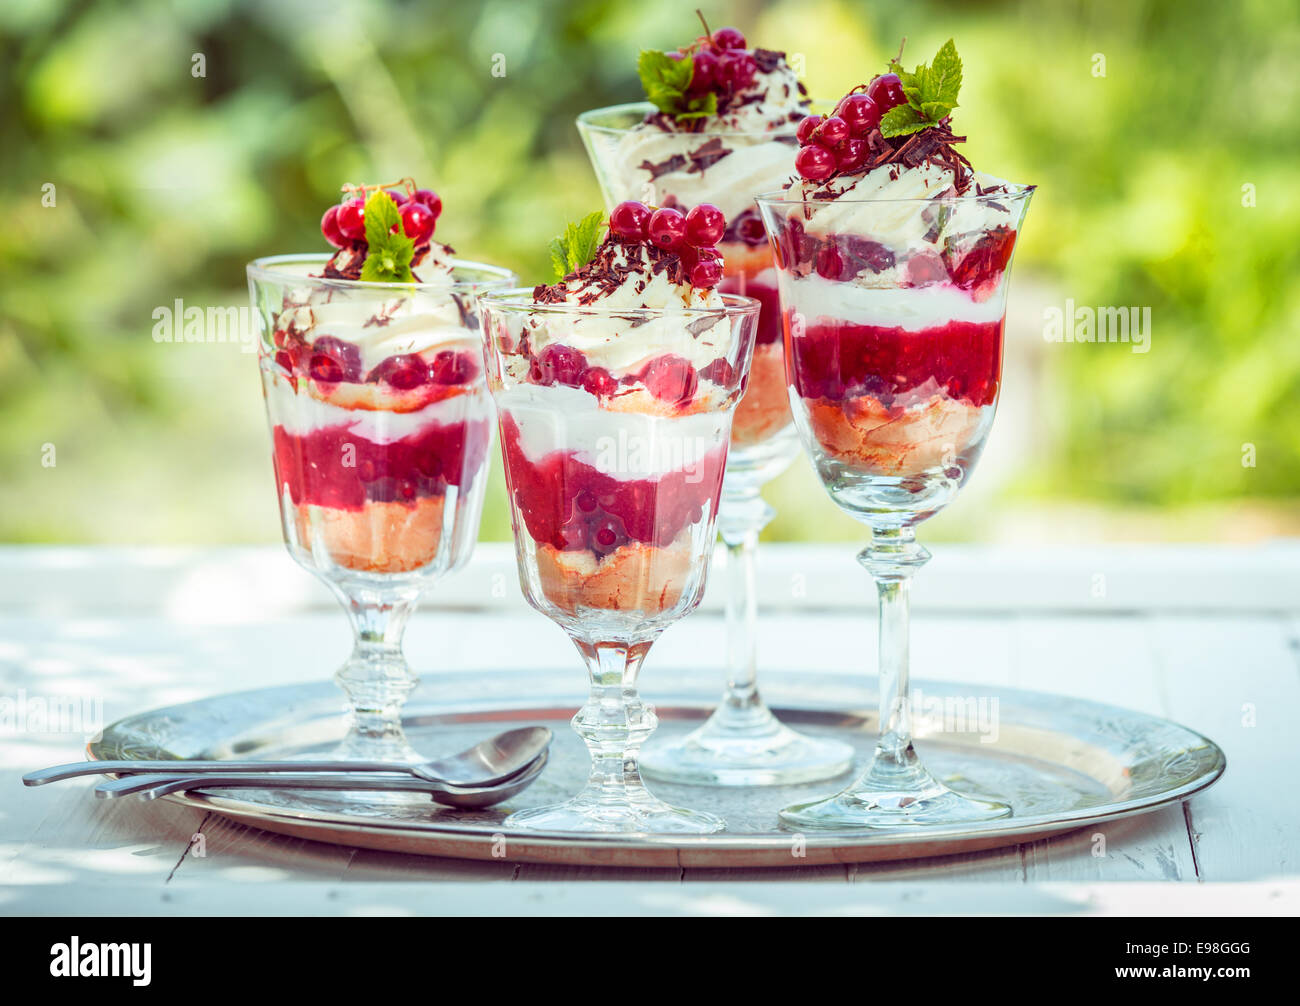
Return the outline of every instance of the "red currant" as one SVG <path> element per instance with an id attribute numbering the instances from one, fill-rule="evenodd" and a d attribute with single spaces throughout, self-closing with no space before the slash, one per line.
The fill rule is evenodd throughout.
<path id="1" fill-rule="evenodd" d="M 585 355 L 580 351 L 571 347 L 559 344 L 551 344 L 543 348 L 538 357 L 538 361 L 547 384 L 556 383 L 572 387 L 581 387 L 587 366 Z"/>
<path id="2" fill-rule="evenodd" d="M 360 380 L 361 356 L 358 346 L 332 336 L 322 336 L 311 343 L 308 369 L 311 377 L 318 382 L 335 383 L 343 381 L 354 382 Z"/>
<path id="3" fill-rule="evenodd" d="M 712 90 L 717 82 L 719 63 L 717 56 L 710 51 L 704 50 L 694 54 L 692 75 L 689 86 L 690 94 L 703 95 Z"/>
<path id="4" fill-rule="evenodd" d="M 747 42 L 744 34 L 734 27 L 722 27 L 712 33 L 713 44 L 719 49 L 728 50 L 743 50 L 747 48 Z"/>
<path id="5" fill-rule="evenodd" d="M 348 243 L 338 229 L 337 216 L 340 208 L 337 204 L 328 208 L 321 220 L 321 230 L 326 240 L 336 248 L 342 248 Z"/>
<path id="6" fill-rule="evenodd" d="M 900 78 L 895 73 L 887 73 L 876 76 L 869 84 L 866 93 L 881 110 L 882 115 L 894 107 L 907 103 L 906 95 L 904 94 Z"/>
<path id="7" fill-rule="evenodd" d="M 849 138 L 850 133 L 848 125 L 841 117 L 834 115 L 824 120 L 815 132 L 815 140 L 825 146 L 832 148 L 836 147 L 845 140 Z"/>
<path id="8" fill-rule="evenodd" d="M 698 386 L 698 375 L 689 361 L 679 356 L 670 354 L 653 359 L 643 370 L 641 380 L 651 395 L 663 401 L 674 402 L 685 402 L 693 397 Z"/>
<path id="9" fill-rule="evenodd" d="M 852 134 L 859 137 L 864 137 L 873 129 L 878 127 L 881 116 L 881 109 L 867 94 L 858 93 L 849 95 L 840 103 L 837 113 L 847 123 Z"/>
<path id="10" fill-rule="evenodd" d="M 386 358 L 370 371 L 366 378 L 367 383 L 376 383 L 383 381 L 396 390 L 411 390 L 424 384 L 429 378 L 429 364 L 417 354 L 403 354 Z"/>
<path id="11" fill-rule="evenodd" d="M 757 62 L 744 50 L 726 50 L 719 57 L 717 76 L 718 83 L 734 91 L 743 90 L 752 84 L 757 68 Z"/>
<path id="12" fill-rule="evenodd" d="M 674 208 L 666 207 L 655 211 L 649 219 L 647 229 L 650 240 L 657 246 L 666 250 L 675 251 L 684 244 L 686 231 L 686 216 Z"/>
<path id="13" fill-rule="evenodd" d="M 360 199 L 352 199 L 340 206 L 337 213 L 336 220 L 340 233 L 349 241 L 365 241 L 364 202 Z"/>
<path id="14" fill-rule="evenodd" d="M 822 181 L 830 177 L 836 169 L 837 160 L 834 153 L 819 144 L 813 143 L 801 148 L 795 158 L 796 169 L 803 178 L 815 182 Z"/>
<path id="15" fill-rule="evenodd" d="M 594 367 L 588 369 L 584 375 L 582 381 L 583 388 L 591 394 L 598 396 L 608 396 L 614 394 L 618 387 L 618 383 L 605 368 Z"/>
<path id="16" fill-rule="evenodd" d="M 714 286 L 721 280 L 723 271 L 721 263 L 713 259 L 701 259 L 690 269 L 690 282 L 692 286 L 699 288 L 710 288 Z"/>
<path id="17" fill-rule="evenodd" d="M 644 241 L 647 237 L 647 227 L 651 217 L 651 211 L 643 203 L 628 200 L 618 204 L 610 214 L 610 228 L 616 236 L 633 241 Z"/>
<path id="18" fill-rule="evenodd" d="M 712 247 L 720 241 L 726 229 L 726 218 L 722 211 L 714 204 L 702 203 L 688 211 L 685 220 L 685 236 L 688 243 L 698 248 Z"/>
<path id="19" fill-rule="evenodd" d="M 429 208 L 435 222 L 440 215 L 442 210 L 442 201 L 436 192 L 428 189 L 417 189 L 410 199 L 422 203 Z"/>
<path id="20" fill-rule="evenodd" d="M 412 201 L 402 207 L 401 212 L 402 228 L 406 235 L 418 246 L 428 242 L 434 231 L 435 219 L 430 209 L 423 203 Z"/>
<path id="21" fill-rule="evenodd" d="M 806 144 L 811 142 L 812 133 L 823 121 L 822 115 L 809 115 L 800 121 L 796 134 L 799 144 Z"/>
<path id="22" fill-rule="evenodd" d="M 869 157 L 869 149 L 865 139 L 858 137 L 853 137 L 845 141 L 837 151 L 837 172 L 854 172 L 863 167 Z"/>
<path id="23" fill-rule="evenodd" d="M 439 351 L 434 357 L 429 372 L 432 382 L 443 385 L 456 385 L 468 383 L 477 376 L 478 368 L 469 353 L 448 349 Z"/>
<path id="24" fill-rule="evenodd" d="M 408 201 L 408 197 L 404 193 L 390 190 L 386 190 L 386 193 L 399 208 L 403 206 Z"/>
<path id="25" fill-rule="evenodd" d="M 827 280 L 839 280 L 844 269 L 843 257 L 834 245 L 825 245 L 817 254 L 815 261 L 815 268 L 818 275 Z"/>

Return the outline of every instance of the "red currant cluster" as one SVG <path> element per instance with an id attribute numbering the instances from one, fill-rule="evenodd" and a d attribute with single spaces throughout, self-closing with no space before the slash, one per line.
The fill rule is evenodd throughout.
<path id="1" fill-rule="evenodd" d="M 801 146 L 795 161 L 796 169 L 803 178 L 815 182 L 825 181 L 834 174 L 858 171 L 867 162 L 870 151 L 866 138 L 876 129 L 885 113 L 907 101 L 899 77 L 891 72 L 875 77 L 863 92 L 856 90 L 842 99 L 830 116 L 811 115 L 801 121 L 797 131 L 797 136 Z"/>
<path id="2" fill-rule="evenodd" d="M 399 208 L 403 232 L 418 247 L 430 242 L 442 207 L 442 202 L 437 193 L 428 189 L 416 189 L 409 194 L 389 189 L 387 194 Z M 364 211 L 365 199 L 357 197 L 330 207 L 321 219 L 321 230 L 327 241 L 336 248 L 366 242 Z"/>
<path id="3" fill-rule="evenodd" d="M 726 232 L 726 218 L 716 205 L 702 203 L 686 212 L 674 207 L 652 208 L 637 201 L 625 201 L 616 206 L 610 216 L 610 230 L 615 237 L 630 242 L 647 242 L 661 249 L 678 255 L 681 260 L 684 274 L 693 287 L 711 288 L 721 280 L 723 271 L 721 255 L 714 248 Z"/>
<path id="4" fill-rule="evenodd" d="M 724 27 L 700 37 L 690 46 L 669 54 L 670 58 L 677 60 L 693 57 L 692 76 L 686 92 L 688 97 L 702 97 L 711 92 L 717 94 L 719 110 L 725 108 L 728 101 L 737 93 L 751 86 L 759 66 L 753 55 L 748 51 L 745 36 L 736 28 Z"/>

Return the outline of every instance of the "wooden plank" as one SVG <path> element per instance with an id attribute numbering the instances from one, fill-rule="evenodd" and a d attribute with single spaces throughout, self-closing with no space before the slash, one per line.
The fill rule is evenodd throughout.
<path id="1" fill-rule="evenodd" d="M 5 836 L 0 845 L 0 885 L 36 885 L 48 892 L 67 892 L 98 885 L 140 884 L 161 887 L 171 875 L 203 818 L 197 812 L 169 804 L 151 808 L 144 814 L 126 801 L 98 801 L 89 791 L 93 781 L 63 783 L 16 793 L 23 789 L 16 773 L 5 772 L 0 778 L 0 786 L 14 798 L 6 801 Z"/>
<path id="2" fill-rule="evenodd" d="M 1284 541 L 1255 546 L 1101 544 L 1093 547 L 1043 547 L 1031 549 L 935 543 L 933 560 L 914 583 L 917 603 L 935 611 L 1186 611 L 1217 610 L 1293 612 L 1300 608 L 1300 543 Z M 132 614 L 158 611 L 183 617 L 237 621 L 304 610 L 337 610 L 328 590 L 275 546 L 210 549 L 0 546 L 0 607 L 10 611 L 86 614 L 97 612 Z M 870 591 L 866 575 L 853 559 L 858 544 L 817 545 L 765 543 L 758 554 L 760 601 L 766 607 L 804 610 L 857 608 Z M 470 564 L 431 589 L 425 606 L 462 610 L 528 610 L 520 591 L 512 546 L 505 543 L 480 542 Z M 720 610 L 726 577 L 714 575 L 704 601 L 705 610 Z"/>
<path id="3" fill-rule="evenodd" d="M 1090 615 L 1076 618 L 1023 616 L 1015 621 L 1014 684 L 1018 687 L 1107 703 L 1156 715 L 1164 713 L 1150 621 L 1140 616 Z M 1024 847 L 1026 881 L 1195 880 L 1197 867 L 1180 805 L 1135 819 L 1123 820 Z"/>
<path id="4" fill-rule="evenodd" d="M 81 914 L 88 916 L 152 915 L 185 916 L 413 916 L 446 914 L 474 917 L 529 916 L 725 916 L 750 917 L 984 915 L 1251 916 L 1292 916 L 1300 912 L 1300 883 L 1286 878 L 1250 884 L 1029 884 L 896 882 L 875 884 L 648 884 L 631 882 L 592 884 L 370 883 L 268 882 L 251 891 L 243 884 L 197 885 L 173 884 L 165 888 L 145 888 L 138 885 L 100 886 L 77 891 L 30 886 L 0 891 L 0 906 L 11 915 Z"/>
<path id="5" fill-rule="evenodd" d="M 1187 803 L 1187 820 L 1193 836 L 1199 874 L 1206 881 L 1262 879 L 1292 872 L 1300 858 L 1300 805 L 1293 794 L 1296 759 L 1296 711 L 1300 706 L 1300 676 L 1297 672 L 1294 619 L 1270 616 L 1198 617 L 1167 615 L 1154 619 L 1161 691 L 1169 716 L 1209 736 L 1225 750 L 1229 767 L 1220 783 Z"/>

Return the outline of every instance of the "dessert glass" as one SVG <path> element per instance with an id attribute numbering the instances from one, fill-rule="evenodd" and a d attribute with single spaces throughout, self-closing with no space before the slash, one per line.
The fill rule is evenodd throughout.
<path id="1" fill-rule="evenodd" d="M 510 287 L 516 279 L 507 269 L 456 261 L 450 279 L 426 283 L 375 283 L 320 277 L 329 255 L 284 255 L 255 260 L 247 269 L 254 313 L 259 325 L 259 363 L 273 444 L 273 460 L 285 542 L 292 557 L 326 584 L 347 610 L 354 633 L 354 652 L 334 676 L 351 705 L 347 734 L 334 757 L 390 761 L 419 760 L 402 730 L 401 706 L 417 682 L 401 651 L 403 629 L 422 592 L 436 579 L 462 566 L 472 553 L 482 507 L 493 412 L 483 375 L 476 296 L 485 290 Z"/>
<path id="2" fill-rule="evenodd" d="M 678 782 L 721 785 L 767 785 L 805 782 L 834 776 L 849 768 L 853 750 L 841 742 L 803 736 L 781 723 L 769 710 L 757 688 L 755 557 L 759 535 L 776 513 L 760 496 L 762 486 L 786 469 L 799 451 L 786 388 L 776 270 L 753 197 L 786 181 L 796 148 L 795 122 L 780 130 L 676 132 L 635 129 L 655 107 L 643 101 L 584 112 L 577 121 L 609 209 L 627 199 L 654 205 L 717 204 L 729 222 L 718 248 L 724 258 L 724 276 L 718 291 L 755 298 L 761 306 L 748 385 L 733 422 L 717 530 L 727 547 L 727 681 L 722 701 L 704 724 L 681 740 L 650 745 L 642 760 L 648 775 Z"/>
<path id="3" fill-rule="evenodd" d="M 658 721 L 637 692 L 637 675 L 648 650 L 663 630 L 696 607 L 704 590 L 732 422 L 752 348 L 759 303 L 727 294 L 718 308 L 633 309 L 534 303 L 531 289 L 482 296 L 489 383 L 497 406 L 521 585 L 530 604 L 559 625 L 573 640 L 588 667 L 591 696 L 571 721 L 591 752 L 591 772 L 586 789 L 565 803 L 517 812 L 507 825 L 562 832 L 714 832 L 724 826 L 716 815 L 673 807 L 650 794 L 640 776 L 639 751 Z M 713 339 L 731 369 L 717 368 L 720 384 L 690 372 L 679 389 L 652 394 L 637 382 L 644 365 L 610 373 L 618 390 L 597 395 L 579 387 L 541 383 L 530 369 L 528 347 L 550 342 L 566 343 L 577 326 L 606 326 L 613 338 L 642 339 L 649 347 L 726 325 Z"/>
<path id="4" fill-rule="evenodd" d="M 821 481 L 836 505 L 871 528 L 872 540 L 857 558 L 875 579 L 879 600 L 880 738 L 863 775 L 836 796 L 784 808 L 782 821 L 799 828 L 846 828 L 952 824 L 998 818 L 1011 813 L 1006 804 L 962 795 L 940 782 L 923 765 L 912 745 L 908 658 L 908 598 L 910 578 L 930 557 L 916 541 L 914 527 L 952 501 L 979 458 L 992 422 L 999 389 L 1006 299 L 1012 251 L 1034 187 L 1006 185 L 1006 191 L 944 198 L 888 200 L 854 199 L 788 201 L 783 192 L 758 197 L 778 265 L 789 381 L 796 425 Z"/>

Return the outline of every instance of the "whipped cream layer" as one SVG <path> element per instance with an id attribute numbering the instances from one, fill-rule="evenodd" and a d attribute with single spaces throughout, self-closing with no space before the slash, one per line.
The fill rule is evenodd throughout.
<path id="1" fill-rule="evenodd" d="M 316 287 L 302 292 L 302 300 L 285 309 L 277 319 L 276 327 L 293 331 L 309 343 L 327 335 L 357 346 L 361 354 L 363 372 L 367 372 L 387 357 L 419 352 L 451 342 L 468 342 L 478 345 L 478 333 L 464 326 L 460 307 L 452 295 L 439 296 L 436 292 L 423 290 L 385 298 L 370 292 Z"/>
<path id="2" fill-rule="evenodd" d="M 787 179 L 796 149 L 791 126 L 790 140 L 784 141 L 763 134 L 741 135 L 666 132 L 647 122 L 634 128 L 619 141 L 610 158 L 619 199 L 645 199 L 656 204 L 665 205 L 671 199 L 688 208 L 704 202 L 715 204 L 730 222 L 753 205 L 753 196 L 779 187 Z M 664 169 L 676 156 L 685 159 L 679 168 Z"/>
<path id="3" fill-rule="evenodd" d="M 728 353 L 732 339 L 731 321 L 723 312 L 726 303 L 716 289 L 703 289 L 671 281 L 666 270 L 655 271 L 643 244 L 619 243 L 611 247 L 609 267 L 603 274 L 621 276 L 615 286 L 599 275 L 578 275 L 562 283 L 565 303 L 600 309 L 584 315 L 536 313 L 528 319 L 528 338 L 534 357 L 549 345 L 564 345 L 581 351 L 590 365 L 603 367 L 616 375 L 635 371 L 655 357 L 672 354 L 685 358 L 698 370 Z M 701 314 L 701 310 L 719 310 L 716 316 Z M 653 315 L 636 314 L 640 311 L 654 311 Z"/>
<path id="4" fill-rule="evenodd" d="M 855 324 L 880 327 L 899 327 L 910 332 L 943 325 L 951 321 L 986 323 L 1000 321 L 1005 309 L 1000 297 L 991 297 L 981 302 L 975 302 L 967 292 L 948 284 L 909 288 L 894 285 L 877 287 L 865 286 L 859 283 L 828 280 L 814 273 L 788 282 L 785 290 L 787 307 L 805 318 L 809 324 L 823 317 Z"/>
<path id="5" fill-rule="evenodd" d="M 449 426 L 476 420 L 490 420 L 493 416 L 492 406 L 486 391 L 459 394 L 433 402 L 421 409 L 404 413 L 357 409 L 346 409 L 304 393 L 296 393 L 286 379 L 277 374 L 274 383 L 268 390 L 267 405 L 272 425 L 281 427 L 291 435 L 302 436 L 321 429 L 343 427 L 359 438 L 378 444 L 389 444 L 408 437 L 431 424 Z"/>
<path id="6" fill-rule="evenodd" d="M 1015 221 L 1013 213 L 997 205 L 996 197 L 981 198 L 972 194 L 977 184 L 982 189 L 1002 188 L 1010 184 L 989 174 L 975 173 L 966 197 L 957 197 L 952 171 L 933 163 L 910 168 L 888 163 L 861 175 L 836 176 L 827 182 L 798 181 L 784 193 L 788 202 L 805 202 L 805 211 L 800 217 L 806 232 L 822 237 L 830 235 L 858 235 L 874 240 L 897 253 L 933 249 L 949 238 L 982 233 L 999 226 L 1012 226 Z"/>
<path id="7" fill-rule="evenodd" d="M 498 408 L 513 419 L 519 431 L 519 445 L 525 456 L 535 464 L 554 452 L 567 452 L 609 477 L 622 481 L 651 478 L 672 472 L 700 470 L 707 455 L 728 440 L 731 414 L 726 410 L 671 417 L 608 411 L 601 408 L 594 397 L 578 389 L 561 386 L 518 385 L 497 396 Z"/>
<path id="8" fill-rule="evenodd" d="M 794 136 L 797 124 L 808 112 L 809 102 L 783 53 L 756 48 L 753 54 L 758 66 L 751 84 L 731 98 L 725 111 L 705 119 L 701 130 L 697 121 L 681 129 L 671 116 L 655 115 L 614 137 L 600 132 L 592 138 L 593 154 L 616 201 L 627 199 L 671 206 L 671 199 L 688 208 L 705 201 L 720 207 L 729 222 L 752 206 L 753 195 L 779 187 L 788 178 L 797 147 Z"/>

